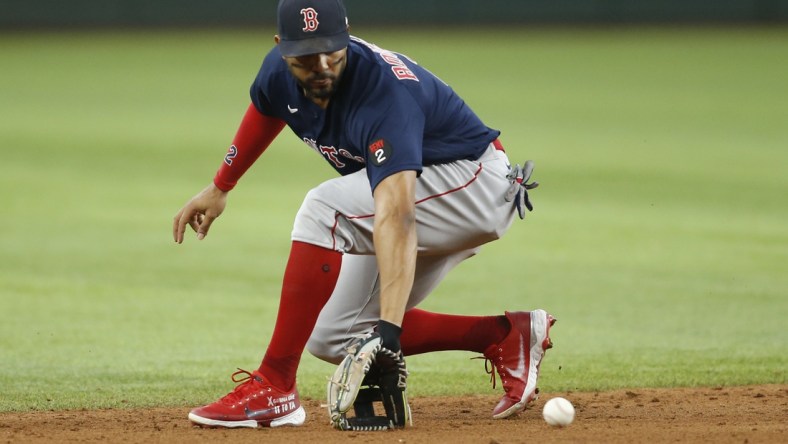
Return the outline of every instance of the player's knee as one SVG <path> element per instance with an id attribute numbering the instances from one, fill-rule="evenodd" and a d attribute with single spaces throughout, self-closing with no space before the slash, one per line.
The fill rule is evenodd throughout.
<path id="1" fill-rule="evenodd" d="M 314 244 L 323 246 L 332 244 L 333 242 L 331 231 L 334 222 L 336 211 L 329 207 L 324 199 L 319 192 L 313 189 L 306 196 L 296 216 L 291 237 L 296 240 L 307 241 Z"/>
<path id="2" fill-rule="evenodd" d="M 321 193 L 317 188 L 316 188 L 309 191 L 306 195 L 296 215 L 296 220 L 309 220 L 312 224 L 321 216 L 329 212 Z"/>
<path id="3" fill-rule="evenodd" d="M 328 335 L 317 334 L 317 328 L 307 342 L 306 347 L 310 354 L 322 360 L 330 363 L 337 364 L 343 359 L 346 353 L 341 342 L 342 341 L 331 341 Z"/>
<path id="4" fill-rule="evenodd" d="M 346 252 L 351 250 L 356 244 L 355 234 L 356 230 L 346 218 L 340 217 L 340 213 L 332 201 L 331 187 L 322 185 L 308 192 L 297 214 L 291 235 L 292 239 L 324 247 Z"/>

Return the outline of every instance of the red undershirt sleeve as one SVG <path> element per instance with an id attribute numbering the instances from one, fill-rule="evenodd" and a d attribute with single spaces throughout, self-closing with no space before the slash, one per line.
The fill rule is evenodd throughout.
<path id="1" fill-rule="evenodd" d="M 255 108 L 254 104 L 250 104 L 244 116 L 237 132 L 221 166 L 214 177 L 214 184 L 223 191 L 229 191 L 234 188 L 240 178 L 268 147 L 286 125 L 283 120 L 262 114 Z"/>

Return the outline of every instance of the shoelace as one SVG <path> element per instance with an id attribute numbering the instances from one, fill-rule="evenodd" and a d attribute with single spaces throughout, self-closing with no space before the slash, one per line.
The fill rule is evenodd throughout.
<path id="1" fill-rule="evenodd" d="M 238 384 L 233 391 L 226 395 L 220 400 L 223 402 L 233 404 L 246 397 L 249 391 L 253 389 L 252 385 L 255 380 L 253 375 L 248 371 L 238 368 L 238 371 L 234 372 L 231 377 L 232 381 Z M 237 379 L 237 376 L 242 374 L 246 376 Z"/>
<path id="2" fill-rule="evenodd" d="M 496 374 L 495 366 L 492 359 L 488 358 L 484 356 L 477 356 L 470 359 L 484 359 L 485 363 L 485 372 L 490 375 L 490 380 L 492 384 L 494 390 L 496 387 L 496 378 L 495 374 Z M 492 368 L 488 367 L 492 366 Z"/>
<path id="3" fill-rule="evenodd" d="M 495 390 L 496 386 L 496 379 L 495 374 L 497 373 L 493 360 L 484 356 L 480 356 L 476 357 L 470 359 L 485 359 L 485 372 L 490 375 L 491 375 L 490 379 Z M 539 393 L 539 388 L 537 387 L 534 392 L 538 395 Z M 508 390 L 504 385 L 504 390 L 508 392 Z M 493 368 L 489 368 L 490 365 Z"/>

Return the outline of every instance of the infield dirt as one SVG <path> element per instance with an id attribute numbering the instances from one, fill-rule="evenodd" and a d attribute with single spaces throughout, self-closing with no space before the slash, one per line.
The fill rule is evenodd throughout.
<path id="1" fill-rule="evenodd" d="M 680 389 L 636 389 L 605 392 L 574 392 L 546 393 L 528 410 L 516 417 L 505 420 L 491 420 L 490 412 L 499 395 L 463 397 L 417 398 L 411 400 L 415 425 L 407 430 L 383 432 L 339 432 L 330 428 L 320 400 L 303 400 L 308 416 L 305 426 L 294 428 L 229 430 L 225 429 L 203 429 L 192 426 L 186 418 L 189 408 L 129 409 L 0 413 L 0 441 L 10 443 L 43 442 L 98 442 L 121 443 L 154 442 L 181 443 L 224 442 L 240 443 L 279 442 L 300 443 L 309 442 L 332 443 L 346 442 L 369 443 L 513 443 L 588 442 L 621 443 L 644 442 L 741 443 L 788 443 L 788 385 L 762 385 L 757 386 Z M 546 399 L 560 395 L 572 401 L 577 411 L 575 422 L 566 428 L 552 428 L 541 419 L 541 409 Z"/>

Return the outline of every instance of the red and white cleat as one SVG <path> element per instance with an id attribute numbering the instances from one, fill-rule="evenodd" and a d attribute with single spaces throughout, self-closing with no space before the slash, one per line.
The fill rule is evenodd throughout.
<path id="1" fill-rule="evenodd" d="M 538 395 L 537 382 L 540 364 L 547 349 L 553 347 L 549 335 L 549 330 L 556 320 L 543 310 L 538 309 L 530 312 L 506 312 L 505 314 L 511 325 L 510 333 L 501 343 L 490 346 L 484 353 L 484 357 L 491 362 L 500 377 L 505 393 L 493 410 L 493 418 L 502 419 L 523 411 L 529 403 L 537 399 Z M 490 374 L 495 386 L 495 375 L 493 369 L 487 369 Z"/>
<path id="2" fill-rule="evenodd" d="M 257 371 L 251 373 L 240 369 L 232 375 L 233 381 L 240 383 L 233 391 L 212 404 L 194 409 L 189 413 L 188 417 L 191 422 L 202 427 L 215 427 L 236 428 L 240 427 L 255 428 L 260 427 L 299 426 L 305 422 L 306 414 L 302 406 L 295 386 L 289 391 L 280 390 L 267 382 L 262 374 Z M 240 379 L 235 379 L 240 374 L 247 375 Z"/>

